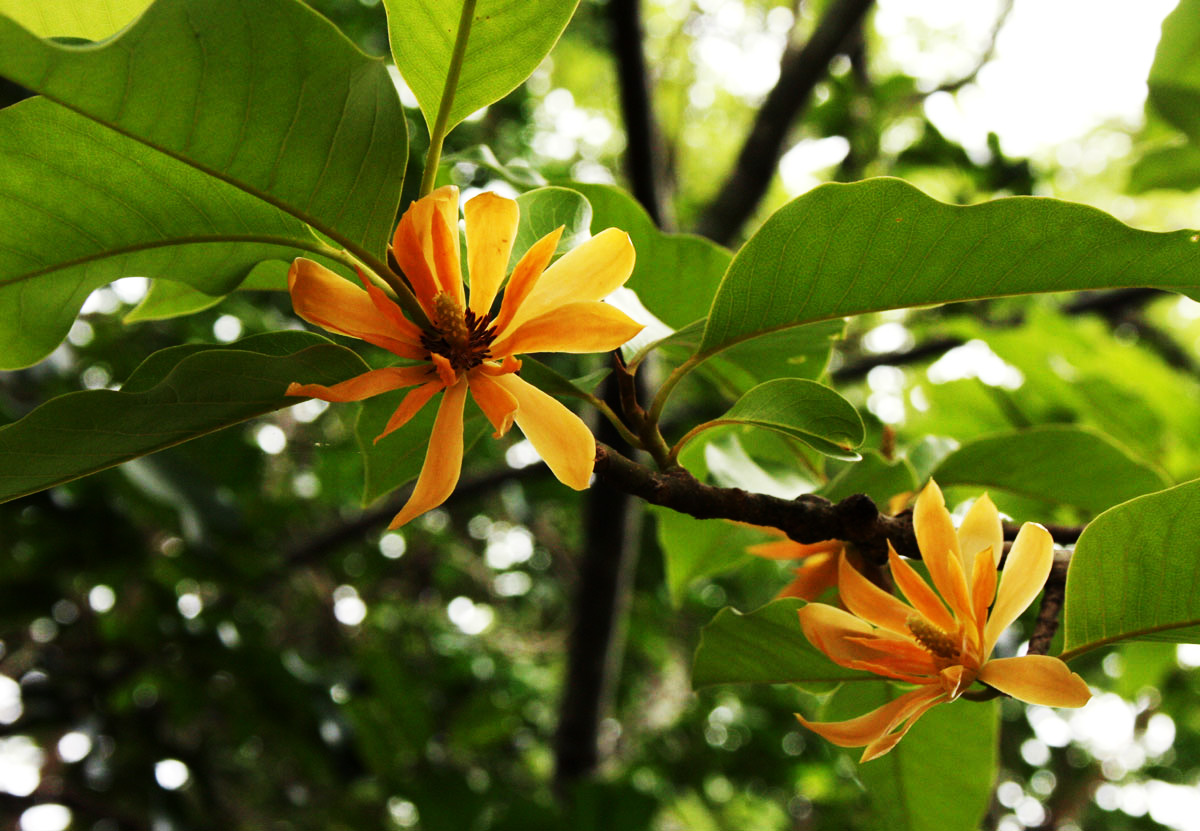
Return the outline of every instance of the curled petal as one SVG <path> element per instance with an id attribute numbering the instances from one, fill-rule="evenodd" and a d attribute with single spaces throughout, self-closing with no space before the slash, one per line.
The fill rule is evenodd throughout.
<path id="1" fill-rule="evenodd" d="M 380 288 L 374 285 L 361 269 L 355 267 L 364 288 L 376 309 L 396 327 L 397 331 L 401 332 L 414 343 L 419 343 L 422 336 L 422 330 L 407 319 L 397 304 L 392 301 Z"/>
<path id="2" fill-rule="evenodd" d="M 511 427 L 519 406 L 515 397 L 486 373 L 470 373 L 467 378 L 472 396 L 494 428 L 494 438 L 501 438 Z"/>
<path id="3" fill-rule="evenodd" d="M 810 603 L 798 610 L 798 615 L 804 635 L 811 644 L 839 665 L 850 668 L 864 668 L 863 663 L 877 665 L 887 645 L 876 648 L 871 642 L 877 639 L 876 630 L 869 624 L 847 611 L 821 603 Z"/>
<path id="4" fill-rule="evenodd" d="M 624 284 L 632 272 L 635 259 L 634 248 L 627 233 L 618 229 L 609 228 L 567 253 L 547 269 L 526 297 L 513 321 L 514 326 L 539 316 L 568 303 L 599 300 Z"/>
<path id="5" fill-rule="evenodd" d="M 330 386 L 311 384 L 304 385 L 291 383 L 285 392 L 290 396 L 310 397 L 331 402 L 342 402 L 359 401 L 397 389 L 423 383 L 429 380 L 429 364 L 415 366 L 383 368 L 369 371 L 343 382 Z"/>
<path id="6" fill-rule="evenodd" d="M 493 355 L 520 354 L 542 352 L 582 353 L 608 351 L 618 348 L 644 328 L 615 307 L 603 302 L 585 301 L 565 305 L 522 323 L 494 343 L 491 349 Z"/>
<path id="7" fill-rule="evenodd" d="M 964 567 L 970 568 L 977 553 L 986 548 L 991 548 L 994 564 L 998 566 L 1003 550 L 1003 532 L 999 512 L 986 493 L 976 500 L 967 514 L 958 530 L 958 535 Z"/>
<path id="8" fill-rule="evenodd" d="M 932 686 L 924 697 L 920 695 L 920 690 L 910 694 L 913 698 L 903 712 L 898 715 L 896 722 L 900 726 L 895 732 L 891 732 L 868 745 L 860 759 L 860 763 L 871 761 L 889 752 L 906 734 L 921 716 L 930 709 L 946 700 L 943 695 L 932 695 L 937 688 Z"/>
<path id="9" fill-rule="evenodd" d="M 966 599 L 965 577 L 960 586 L 953 576 L 951 560 L 957 561 L 959 575 L 963 573 L 958 537 L 938 486 L 931 480 L 918 497 L 914 509 L 913 518 L 914 530 L 918 545 L 934 585 L 951 608 L 957 611 L 963 607 Z"/>
<path id="10" fill-rule="evenodd" d="M 437 353 L 431 353 L 430 356 L 437 373 L 446 387 L 454 386 L 458 380 L 458 374 L 448 359 L 444 356 Z"/>
<path id="11" fill-rule="evenodd" d="M 504 338 L 510 330 L 511 324 L 520 311 L 525 300 L 539 280 L 553 256 L 564 228 L 560 227 L 538 240 L 527 250 L 514 268 L 505 290 L 495 325 L 498 338 Z"/>
<path id="12" fill-rule="evenodd" d="M 376 443 L 390 433 L 403 426 L 424 407 L 427 402 L 439 391 L 446 387 L 440 380 L 436 378 L 409 392 L 392 415 L 381 433 L 373 439 Z"/>
<path id="13" fill-rule="evenodd" d="M 900 635 L 909 636 L 908 620 L 914 613 L 913 609 L 891 594 L 884 591 L 859 573 L 846 559 L 844 555 L 840 559 L 838 577 L 839 596 L 847 609 L 859 617 L 875 625 Z"/>
<path id="14" fill-rule="evenodd" d="M 464 304 L 464 293 L 458 244 L 457 217 L 453 217 L 449 224 L 441 211 L 435 211 L 432 216 L 431 232 L 433 259 L 436 277 L 441 289 L 452 297 L 460 307 Z"/>
<path id="15" fill-rule="evenodd" d="M 460 476 L 463 453 L 463 415 L 468 383 L 464 380 L 447 389 L 440 404 L 422 469 L 409 499 L 388 527 L 394 529 L 400 527 L 416 517 L 442 504 L 452 493 Z"/>
<path id="16" fill-rule="evenodd" d="M 419 342 L 419 334 L 397 324 L 394 318 L 380 312 L 367 292 L 316 262 L 303 258 L 297 258 L 289 269 L 288 284 L 294 309 L 300 317 L 329 331 L 359 338 L 403 357 L 421 359 L 426 355 Z"/>
<path id="17" fill-rule="evenodd" d="M 904 595 L 917 611 L 928 621 L 944 631 L 955 630 L 956 622 L 936 594 L 908 562 L 899 556 L 889 542 L 889 565 L 894 580 Z"/>
<path id="18" fill-rule="evenodd" d="M 972 615 L 974 624 L 975 642 L 982 645 L 985 639 L 984 635 L 988 609 L 994 599 L 997 581 L 995 563 L 991 548 L 989 547 L 981 550 L 976 554 L 971 579 L 972 603 Z"/>
<path id="19" fill-rule="evenodd" d="M 568 486 L 578 490 L 586 488 L 590 481 L 595 459 L 595 439 L 583 421 L 557 400 L 515 375 L 507 374 L 494 377 L 494 381 L 515 398 L 518 404 L 515 422 L 559 480 Z"/>
<path id="20" fill-rule="evenodd" d="M 468 201 L 464 207 L 468 256 L 469 308 L 480 316 L 488 313 L 504 279 L 519 221 L 519 209 L 516 202 L 489 192 L 484 192 Z"/>
<path id="21" fill-rule="evenodd" d="M 985 635 L 985 647 L 989 653 L 1001 633 L 1026 609 L 1044 586 L 1053 563 L 1053 541 L 1048 531 L 1037 523 L 1025 523 L 1021 528 L 1010 550 L 1000 581 L 995 603 L 987 623 Z"/>
<path id="22" fill-rule="evenodd" d="M 1007 694 L 1026 702 L 1056 707 L 1082 707 L 1092 696 L 1087 685 L 1080 676 L 1070 671 L 1066 663 L 1055 657 L 1040 655 L 1028 655 L 987 661 L 982 667 L 978 679 Z"/>
<path id="23" fill-rule="evenodd" d="M 849 747 L 868 746 L 868 752 L 864 754 L 863 761 L 875 758 L 890 750 L 916 719 L 930 707 L 939 702 L 944 697 L 939 687 L 929 686 L 905 694 L 862 716 L 839 722 L 813 722 L 796 713 L 799 722 L 838 746 Z M 871 747 L 886 737 L 899 723 L 908 722 L 893 740 Z"/>

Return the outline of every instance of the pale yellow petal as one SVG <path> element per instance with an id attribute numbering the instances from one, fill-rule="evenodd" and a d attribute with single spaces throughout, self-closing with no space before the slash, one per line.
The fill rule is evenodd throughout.
<path id="1" fill-rule="evenodd" d="M 525 300 L 540 279 L 553 256 L 564 228 L 560 226 L 534 243 L 525 253 L 514 268 L 505 288 L 500 310 L 494 323 L 498 339 L 507 335 Z"/>
<path id="2" fill-rule="evenodd" d="M 918 497 L 914 509 L 913 518 L 914 530 L 920 551 L 934 585 L 951 608 L 958 611 L 965 605 L 966 597 L 965 577 L 956 578 L 952 565 L 958 565 L 957 572 L 960 576 L 964 574 L 957 535 L 942 494 L 936 483 L 931 480 Z"/>
<path id="3" fill-rule="evenodd" d="M 1044 586 L 1053 563 L 1053 541 L 1048 531 L 1037 523 L 1024 523 L 1010 549 L 1000 580 L 995 603 L 987 623 L 985 635 L 985 655 L 989 653 L 1001 633 L 1028 607 Z"/>
<path id="4" fill-rule="evenodd" d="M 840 558 L 838 577 L 839 598 L 849 611 L 874 625 L 907 637 L 910 633 L 907 621 L 916 613 L 913 609 L 895 596 L 884 591 L 859 573 L 846 559 L 844 555 Z"/>
<path id="5" fill-rule="evenodd" d="M 358 338 L 407 358 L 424 358 L 425 351 L 411 331 L 398 325 L 393 317 L 381 313 L 367 292 L 316 262 L 299 257 L 291 265 L 288 275 L 288 285 L 294 309 L 300 317 L 329 331 Z"/>
<path id="6" fill-rule="evenodd" d="M 452 493 L 460 476 L 463 453 L 463 416 L 467 385 L 465 379 L 446 390 L 440 404 L 422 469 L 409 499 L 388 527 L 394 529 L 400 527 L 416 517 L 442 504 Z"/>
<path id="7" fill-rule="evenodd" d="M 536 318 L 530 319 L 511 329 L 506 336 L 495 341 L 490 350 L 493 356 L 542 352 L 585 353 L 609 351 L 619 347 L 640 332 L 644 327 L 613 306 L 603 302 L 587 301 L 567 304 Z"/>
<path id="8" fill-rule="evenodd" d="M 435 375 L 434 379 L 409 392 L 403 399 L 379 435 L 375 437 L 374 442 L 378 442 L 387 435 L 403 426 L 417 414 L 436 393 L 446 387 Z"/>
<path id="9" fill-rule="evenodd" d="M 284 394 L 291 396 L 308 397 L 331 402 L 342 402 L 359 401 L 397 389 L 423 383 L 430 379 L 429 364 L 415 366 L 383 368 L 369 371 L 343 382 L 331 386 L 291 383 Z"/>
<path id="10" fill-rule="evenodd" d="M 483 192 L 467 202 L 464 207 L 468 256 L 469 308 L 480 316 L 488 313 L 504 279 L 518 227 L 519 209 L 516 202 L 490 192 Z"/>
<path id="11" fill-rule="evenodd" d="M 970 571 L 976 554 L 980 551 L 990 547 L 995 565 L 999 565 L 1003 550 L 1003 531 L 999 513 L 989 496 L 985 493 L 976 500 L 964 519 L 958 531 L 960 549 L 965 569 Z"/>
<path id="12" fill-rule="evenodd" d="M 580 491 L 588 486 L 595 461 L 595 440 L 584 422 L 557 400 L 513 374 L 495 376 L 494 380 L 516 399 L 519 407 L 515 415 L 516 424 L 559 480 L 570 487 Z"/>
<path id="13" fill-rule="evenodd" d="M 514 326 L 539 316 L 568 303 L 601 299 L 625 283 L 632 272 L 635 256 L 633 245 L 626 232 L 611 227 L 566 254 L 549 267 L 533 287 L 515 315 Z"/>
<path id="14" fill-rule="evenodd" d="M 486 373 L 473 372 L 468 375 L 468 382 L 472 396 L 494 428 L 494 438 L 501 438 L 511 427 L 519 406 L 515 397 Z"/>
<path id="15" fill-rule="evenodd" d="M 978 676 L 980 680 L 1013 697 L 1030 703 L 1056 707 L 1082 707 L 1092 696 L 1087 685 L 1080 676 L 1072 672 L 1063 661 L 1055 657 L 1040 655 L 1028 655 L 1019 657 L 992 660 L 985 663 Z"/>
<path id="16" fill-rule="evenodd" d="M 952 631 L 956 626 L 956 622 L 942 602 L 924 580 L 907 561 L 899 556 L 889 542 L 889 564 L 893 579 L 907 600 L 926 620 L 944 631 Z"/>

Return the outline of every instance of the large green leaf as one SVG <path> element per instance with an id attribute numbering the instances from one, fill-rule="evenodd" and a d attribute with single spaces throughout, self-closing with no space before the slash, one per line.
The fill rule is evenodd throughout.
<path id="1" fill-rule="evenodd" d="M 528 77 L 550 51 L 573 14 L 579 0 L 477 0 L 471 19 L 457 84 L 448 92 L 452 97 L 445 125 L 447 131 L 473 112 L 500 99 Z M 388 16 L 390 41 L 395 63 L 419 103 L 427 124 L 432 129 L 441 108 L 464 7 L 463 0 L 383 0 Z"/>
<path id="2" fill-rule="evenodd" d="M 696 580 L 725 572 L 745 564 L 751 556 L 746 553 L 747 546 L 769 539 L 761 529 L 724 520 L 699 520 L 685 514 L 653 506 L 651 511 L 655 518 L 658 542 L 663 553 L 668 593 L 672 603 L 677 608 L 682 605 L 689 587 Z"/>
<path id="3" fill-rule="evenodd" d="M 745 394 L 721 417 L 707 423 L 707 427 L 740 424 L 768 429 L 803 442 L 824 454 L 837 458 L 856 460 L 860 456 L 853 450 L 864 440 L 864 426 L 861 418 L 853 406 L 832 389 L 806 379 L 776 379 L 756 386 Z"/>
<path id="4" fill-rule="evenodd" d="M 962 208 L 940 203 L 900 180 L 876 179 L 857 183 L 824 185 L 791 202 L 771 217 L 734 258 L 713 302 L 698 358 L 770 331 L 821 320 L 874 311 L 1004 295 L 1131 286 L 1154 286 L 1194 291 L 1200 286 L 1200 235 L 1192 232 L 1154 233 L 1135 230 L 1094 208 L 1045 198 L 1015 197 Z"/>
<path id="5" fill-rule="evenodd" d="M 169 280 L 159 279 L 152 282 L 149 290 L 143 300 L 121 319 L 126 323 L 167 319 L 197 312 L 210 308 L 220 303 L 225 297 L 210 295 L 193 288 L 186 284 Z M 238 285 L 239 290 L 286 291 L 289 263 L 281 260 L 265 260 L 257 264 Z"/>
<path id="6" fill-rule="evenodd" d="M 0 0 L 0 15 L 10 17 L 39 37 L 66 37 L 93 40 L 98 40 L 111 36 L 132 21 L 150 5 L 151 0 Z"/>
<path id="7" fill-rule="evenodd" d="M 234 289 L 264 259 L 289 259 L 304 250 L 317 253 L 324 247 L 304 223 L 262 200 L 49 101 L 35 98 L 0 111 L 0 252 L 0 369 L 13 369 L 33 364 L 54 349 L 66 334 L 80 306 L 93 289 L 123 275 L 165 276 L 209 301 Z"/>
<path id="8" fill-rule="evenodd" d="M 864 827 L 881 831 L 976 831 L 988 809 L 998 771 L 999 701 L 975 702 L 961 700 L 935 707 L 923 716 L 893 750 L 881 757 L 858 766 L 858 774 L 864 786 L 872 810 L 865 818 Z M 871 711 L 903 693 L 891 684 L 844 685 L 830 698 L 821 718 L 840 721 Z"/>
<path id="9" fill-rule="evenodd" d="M 1200 48 L 1200 0 L 1180 0 L 1179 4 L 1163 21 L 1162 34 L 1148 78 L 1149 101 L 1158 112 L 1193 140 L 1200 139 L 1200 64 L 1195 60 Z"/>
<path id="10" fill-rule="evenodd" d="M 382 60 L 366 57 L 330 23 L 297 0 L 256 0 L 251 14 L 243 0 L 158 0 L 136 23 L 115 38 L 97 46 L 71 46 L 40 39 L 7 18 L 0 17 L 0 74 L 101 123 L 291 213 L 341 244 L 371 258 L 381 258 L 396 211 L 407 155 L 406 127 L 396 91 Z M 59 155 L 53 143 L 37 149 L 44 155 Z"/>
<path id="11" fill-rule="evenodd" d="M 289 383 L 299 378 L 319 383 L 336 383 L 362 371 L 363 363 L 354 353 L 319 336 L 302 332 L 280 332 L 248 338 L 228 347 L 181 346 L 155 353 L 138 367 L 120 391 L 95 390 L 72 393 L 52 399 L 19 420 L 0 429 L 0 501 L 6 501 L 93 473 L 260 415 L 299 402 L 283 393 Z"/>
<path id="12" fill-rule="evenodd" d="M 1064 622 L 1064 658 L 1119 640 L 1153 640 L 1183 643 L 1200 641 L 1200 596 L 1195 589 L 1200 580 L 1200 559 L 1196 555 L 1196 541 L 1200 536 L 1200 480 L 1128 501 L 1100 515 L 1085 529 L 1076 546 L 1067 577 Z"/>
<path id="13" fill-rule="evenodd" d="M 998 488 L 1032 498 L 1076 506 L 1092 513 L 1098 513 L 1120 502 L 1167 487 L 1170 483 L 1163 474 L 1136 458 L 1103 434 L 1089 429 L 1069 426 L 1050 425 L 979 439 L 968 443 L 945 458 L 932 475 L 942 485 L 969 485 Z"/>
<path id="14" fill-rule="evenodd" d="M 835 664 L 808 642 L 800 627 L 796 611 L 805 603 L 795 598 L 784 598 L 770 603 L 751 613 L 744 614 L 730 607 L 723 608 L 702 631 L 693 666 L 692 681 L 694 688 L 719 683 L 791 683 L 821 681 L 882 681 L 880 676 L 860 671 L 846 669 Z"/>
<path id="15" fill-rule="evenodd" d="M 532 245 L 544 236 L 562 226 L 564 230 L 555 251 L 556 257 L 576 247 L 591 236 L 590 227 L 592 212 L 587 199 L 575 190 L 556 186 L 539 188 L 519 195 L 516 200 L 519 207 L 519 223 L 510 258 L 510 268 L 514 266 Z"/>
<path id="16" fill-rule="evenodd" d="M 884 511 L 890 498 L 915 490 L 919 484 L 913 464 L 905 459 L 887 460 L 875 452 L 864 452 L 861 461 L 847 465 L 819 490 L 818 494 L 835 502 L 855 494 L 866 494 Z"/>

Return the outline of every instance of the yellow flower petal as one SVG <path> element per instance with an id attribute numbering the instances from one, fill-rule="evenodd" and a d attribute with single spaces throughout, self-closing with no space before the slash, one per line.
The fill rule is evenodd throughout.
<path id="1" fill-rule="evenodd" d="M 411 331 L 398 325 L 395 319 L 381 313 L 367 292 L 316 262 L 303 258 L 297 258 L 289 269 L 288 284 L 294 309 L 300 317 L 329 331 L 358 338 L 407 358 L 424 358 L 425 352 L 419 342 L 419 333 L 413 325 Z"/>
<path id="2" fill-rule="evenodd" d="M 434 312 L 433 298 L 440 291 L 440 287 L 434 276 L 431 259 L 427 259 L 421 233 L 417 229 L 417 214 L 431 214 L 431 207 L 420 208 L 417 203 L 413 203 L 402 217 L 394 234 L 391 252 L 426 314 L 432 317 Z"/>
<path id="3" fill-rule="evenodd" d="M 440 380 L 436 378 L 409 392 L 392 415 L 381 433 L 373 440 L 376 443 L 393 431 L 400 428 L 415 416 L 434 395 L 446 387 Z"/>
<path id="4" fill-rule="evenodd" d="M 952 631 L 956 626 L 956 622 L 942 602 L 924 580 L 907 561 L 899 556 L 889 542 L 889 565 L 894 580 L 906 598 L 919 613 L 928 621 L 944 631 Z"/>
<path id="5" fill-rule="evenodd" d="M 472 396 L 494 428 L 494 438 L 501 438 L 511 427 L 519 406 L 516 398 L 492 377 L 484 373 L 474 372 L 468 375 L 468 382 Z"/>
<path id="6" fill-rule="evenodd" d="M 566 304 L 536 318 L 531 319 L 510 330 L 509 334 L 495 342 L 491 348 L 493 356 L 542 352 L 585 353 L 608 351 L 618 348 L 644 328 L 618 309 L 604 302 L 587 301 Z"/>
<path id="7" fill-rule="evenodd" d="M 956 578 L 951 564 L 958 565 L 957 574 L 964 575 L 958 539 L 950 515 L 945 506 L 943 495 L 935 482 L 931 480 L 918 497 L 913 514 L 914 531 L 922 556 L 934 585 L 951 608 L 958 612 L 966 606 L 967 600 L 965 577 Z"/>
<path id="8" fill-rule="evenodd" d="M 624 284 L 632 272 L 636 254 L 627 233 L 611 227 L 570 251 L 549 267 L 533 287 L 516 312 L 512 325 L 518 325 L 568 303 L 599 300 Z"/>
<path id="9" fill-rule="evenodd" d="M 331 386 L 291 383 L 284 394 L 291 396 L 309 397 L 331 402 L 342 402 L 359 401 L 393 390 L 426 382 L 429 378 L 429 365 L 419 365 L 404 367 L 391 367 L 371 370 L 348 380 Z"/>
<path id="10" fill-rule="evenodd" d="M 985 655 L 989 653 L 1001 633 L 1027 608 L 1044 586 L 1053 563 L 1053 541 L 1048 531 L 1037 523 L 1025 523 L 1020 530 L 1011 548 L 1002 573 L 994 607 L 987 622 L 985 634 Z"/>
<path id="11" fill-rule="evenodd" d="M 519 210 L 516 202 L 489 192 L 483 192 L 467 202 L 464 208 L 468 256 L 469 308 L 480 316 L 488 313 L 504 279 L 519 221 Z"/>
<path id="12" fill-rule="evenodd" d="M 440 210 L 433 213 L 430 229 L 435 275 L 442 290 L 454 298 L 459 307 L 463 306 L 465 301 L 458 243 L 457 211 L 449 223 Z"/>
<path id="13" fill-rule="evenodd" d="M 986 643 L 985 630 L 989 607 L 994 599 L 997 581 L 995 563 L 989 546 L 976 554 L 971 580 L 972 602 L 972 617 L 974 625 L 974 643 L 981 648 Z M 986 658 L 988 652 L 981 652 L 981 657 Z"/>
<path id="14" fill-rule="evenodd" d="M 809 603 L 797 611 L 804 635 L 811 644 L 841 666 L 852 667 L 863 661 L 877 661 L 881 657 L 879 650 L 870 648 L 854 638 L 873 638 L 875 631 L 873 627 L 849 612 L 821 603 Z"/>
<path id="15" fill-rule="evenodd" d="M 553 256 L 564 228 L 561 226 L 540 239 L 528 249 L 515 266 L 504 292 L 500 310 L 494 323 L 498 339 L 505 337 L 510 330 L 511 324 L 525 300 L 539 280 Z"/>
<path id="16" fill-rule="evenodd" d="M 908 694 L 913 698 L 897 718 L 897 723 L 903 724 L 899 729 L 895 730 L 867 745 L 860 759 L 860 763 L 871 761 L 884 755 L 892 749 L 906 734 L 921 716 L 930 709 L 946 700 L 943 694 L 933 694 L 938 691 L 936 687 L 931 687 L 926 691 L 918 690 Z"/>
<path id="17" fill-rule="evenodd" d="M 442 504 L 452 493 L 460 475 L 463 452 L 463 416 L 467 385 L 465 379 L 447 389 L 440 404 L 422 469 L 409 499 L 388 527 L 394 529 L 404 525 L 412 519 Z"/>
<path id="18" fill-rule="evenodd" d="M 999 564 L 1003 550 L 1003 530 L 999 514 L 994 504 L 986 493 L 976 500 L 964 519 L 958 531 L 958 535 L 964 567 L 969 570 L 973 563 L 975 555 L 980 551 L 990 547 L 995 565 Z"/>
<path id="19" fill-rule="evenodd" d="M 850 747 L 869 745 L 887 735 L 895 725 L 907 719 L 910 725 L 912 721 L 940 699 L 942 695 L 940 688 L 930 686 L 909 692 L 882 706 L 859 717 L 837 722 L 816 722 L 807 720 L 801 714 L 795 714 L 801 724 L 839 746 Z M 893 740 L 886 748 L 874 753 L 871 758 L 881 755 L 895 745 Z"/>
<path id="20" fill-rule="evenodd" d="M 494 381 L 501 386 L 517 400 L 519 407 L 515 415 L 515 422 L 558 479 L 569 487 L 580 490 L 588 486 L 595 461 L 595 439 L 583 421 L 557 400 L 515 375 L 510 374 L 495 377 Z"/>
<path id="21" fill-rule="evenodd" d="M 762 543 L 747 547 L 746 551 L 751 554 L 769 559 L 786 560 L 800 559 L 820 554 L 836 554 L 841 552 L 843 545 L 842 541 L 831 540 L 810 544 L 802 544 L 789 539 L 784 539 L 770 542 Z M 836 565 L 836 555 L 833 559 Z"/>
<path id="22" fill-rule="evenodd" d="M 1063 661 L 1055 657 L 1040 655 L 1028 655 L 1019 657 L 998 659 L 986 662 L 981 669 L 978 679 L 1007 694 L 1026 702 L 1056 707 L 1081 707 L 1092 697 L 1087 685 L 1080 676 L 1072 672 Z"/>
<path id="23" fill-rule="evenodd" d="M 850 612 L 877 626 L 903 636 L 911 635 L 906 621 L 915 614 L 915 610 L 894 596 L 884 591 L 859 573 L 842 555 L 839 562 L 838 583 L 839 597 Z"/>

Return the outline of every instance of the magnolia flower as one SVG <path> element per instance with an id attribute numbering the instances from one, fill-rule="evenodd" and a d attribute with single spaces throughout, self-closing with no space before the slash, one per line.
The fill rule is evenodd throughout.
<path id="1" fill-rule="evenodd" d="M 512 269 L 497 311 L 492 308 L 504 280 L 518 224 L 518 203 L 491 193 L 480 194 L 464 205 L 469 295 L 464 288 L 460 259 L 457 188 L 446 186 L 411 204 L 398 224 L 391 251 L 431 324 L 424 330 L 406 318 L 400 308 L 364 276 L 362 289 L 309 259 L 294 260 L 287 281 L 296 313 L 326 330 L 364 340 L 417 363 L 372 370 L 336 385 L 290 384 L 286 394 L 335 402 L 356 401 L 401 388 L 411 388 L 375 441 L 407 423 L 433 397 L 442 393 L 425 460 L 411 496 L 389 527 L 396 528 L 447 500 L 457 483 L 462 464 L 464 404 L 469 391 L 500 437 L 515 422 L 560 481 L 577 490 L 587 487 L 594 463 L 595 441 L 585 424 L 561 403 L 517 376 L 517 354 L 548 351 L 578 353 L 613 350 L 632 337 L 643 327 L 600 299 L 625 283 L 634 267 L 634 250 L 627 234 L 615 228 L 605 230 L 549 265 L 563 228 L 536 241 Z"/>
<path id="2" fill-rule="evenodd" d="M 827 590 L 837 587 L 838 563 L 846 546 L 840 541 L 830 540 L 809 544 L 799 543 L 786 538 L 748 546 L 746 551 L 752 555 L 775 560 L 802 560 L 801 564 L 794 569 L 795 578 L 778 593 L 777 597 L 795 597 L 811 601 L 821 597 Z M 774 534 L 783 535 L 780 531 L 773 529 L 764 529 Z"/>
<path id="3" fill-rule="evenodd" d="M 865 746 L 862 762 L 888 753 L 921 715 L 937 704 L 954 700 L 978 680 L 1025 702 L 1060 707 L 1081 707 L 1091 697 L 1087 684 L 1058 658 L 1040 655 L 993 659 L 989 657 L 1000 634 L 1028 607 L 1044 585 L 1053 561 L 1053 543 L 1048 531 L 1033 522 L 1023 525 L 1011 548 L 997 591 L 997 568 L 1003 547 L 1002 527 L 997 510 L 986 494 L 976 501 L 956 533 L 939 487 L 931 481 L 916 500 L 913 521 L 918 545 L 937 593 L 889 546 L 891 574 L 908 603 L 872 584 L 842 558 L 839 568 L 839 596 L 849 611 L 812 603 L 798 611 L 806 638 L 838 664 L 919 686 L 868 714 L 842 722 L 811 722 L 796 714 L 802 723 L 835 744 L 848 747 Z"/>

